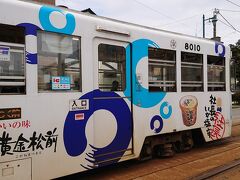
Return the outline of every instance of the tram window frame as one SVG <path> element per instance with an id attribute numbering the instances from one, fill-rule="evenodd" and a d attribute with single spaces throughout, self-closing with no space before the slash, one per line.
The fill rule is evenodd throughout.
<path id="1" fill-rule="evenodd" d="M 37 33 L 37 40 L 38 62 L 38 92 L 42 93 L 47 92 L 55 93 L 60 92 L 82 92 L 82 85 L 81 50 L 81 37 L 46 31 L 38 30 Z M 67 88 L 58 88 L 53 87 L 52 80 L 54 77 L 59 78 L 67 78 Z M 51 38 L 55 38 L 55 42 L 52 42 L 52 45 L 49 45 L 46 40 Z M 46 42 L 43 42 L 43 36 L 46 36 L 45 39 Z M 63 84 L 58 86 L 64 86 Z M 70 46 L 65 46 L 67 44 Z M 62 43 L 60 40 L 61 37 Z M 53 60 L 50 62 L 48 61 Z"/>
<path id="2" fill-rule="evenodd" d="M 181 91 L 184 92 L 190 92 L 194 91 L 195 92 L 203 92 L 204 90 L 204 73 L 203 58 L 203 54 L 193 53 L 181 51 Z M 189 72 L 191 72 L 190 69 L 192 69 L 194 73 L 190 74 Z M 199 69 L 199 71 L 196 70 Z"/>
<path id="3" fill-rule="evenodd" d="M 0 24 L 0 45 L 2 48 L 1 53 L 2 51 L 2 58 L 0 62 L 0 95 L 22 95 L 26 94 L 26 74 L 25 51 L 25 29 L 26 28 L 17 26 L 2 24 Z"/>
<path id="4" fill-rule="evenodd" d="M 148 50 L 148 70 L 149 68 L 148 76 L 149 92 L 175 92 L 177 91 L 176 84 L 176 75 L 177 77 L 176 68 L 176 51 L 174 50 L 164 49 L 149 47 Z"/>
<path id="5" fill-rule="evenodd" d="M 100 43 L 98 46 L 98 85 L 100 90 L 108 92 L 109 91 L 124 91 L 126 88 L 126 48 L 123 46 L 111 44 L 104 43 Z"/>
<path id="6" fill-rule="evenodd" d="M 208 91 L 226 91 L 226 61 L 225 57 L 217 56 L 207 55 L 207 63 L 208 81 Z M 218 74 L 220 75 L 218 77 L 216 76 L 217 72 L 215 71 L 220 70 Z M 211 76 L 211 72 L 213 72 L 213 73 Z M 223 82 L 222 80 L 223 77 Z"/>

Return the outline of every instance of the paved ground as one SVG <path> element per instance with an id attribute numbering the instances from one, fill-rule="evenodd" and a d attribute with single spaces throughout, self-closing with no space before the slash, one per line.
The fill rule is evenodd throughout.
<path id="1" fill-rule="evenodd" d="M 238 124 L 240 124 L 240 107 L 235 107 L 232 109 L 232 113 L 233 125 Z"/>

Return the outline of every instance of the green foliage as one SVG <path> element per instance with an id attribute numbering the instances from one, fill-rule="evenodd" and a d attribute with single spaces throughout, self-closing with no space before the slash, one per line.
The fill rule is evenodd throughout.
<path id="1" fill-rule="evenodd" d="M 238 64 L 239 66 L 240 64 L 240 38 L 237 43 L 235 45 L 231 44 L 230 43 L 230 47 L 232 52 L 232 58 L 236 61 L 234 62 Z"/>
<path id="2" fill-rule="evenodd" d="M 230 44 L 231 52 L 232 50 L 232 59 L 234 63 L 233 63 L 235 67 L 234 70 L 235 68 L 236 77 L 237 81 L 239 81 L 240 83 L 240 39 L 239 39 L 236 44 Z M 240 89 L 239 87 L 235 87 L 237 88 L 235 89 Z M 240 84 L 237 84 L 237 86 L 239 86 Z"/>

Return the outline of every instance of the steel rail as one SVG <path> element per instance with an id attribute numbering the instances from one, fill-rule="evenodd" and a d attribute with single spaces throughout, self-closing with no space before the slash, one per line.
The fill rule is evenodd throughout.
<path id="1" fill-rule="evenodd" d="M 236 159 L 238 160 L 235 160 L 231 162 L 217 167 L 201 173 L 197 175 L 190 178 L 188 179 L 191 180 L 202 180 L 210 178 L 222 173 L 235 167 L 240 165 L 240 159 Z"/>

